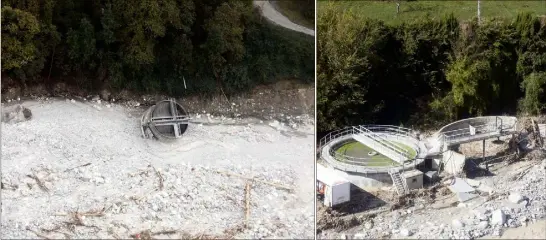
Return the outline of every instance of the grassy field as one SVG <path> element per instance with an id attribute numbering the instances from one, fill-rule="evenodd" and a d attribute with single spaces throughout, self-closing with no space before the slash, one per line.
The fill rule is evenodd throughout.
<path id="1" fill-rule="evenodd" d="M 337 153 L 342 154 L 347 156 L 358 157 L 369 157 L 372 161 L 367 162 L 365 166 L 376 167 L 390 166 L 394 165 L 396 166 L 400 165 L 396 162 L 381 154 L 377 153 L 377 155 L 369 156 L 368 153 L 374 151 L 373 149 L 357 141 L 351 141 L 344 144 L 336 150 Z M 416 151 L 410 147 L 404 144 L 396 142 L 391 142 L 394 144 L 409 151 L 412 158 L 416 157 Z"/>
<path id="2" fill-rule="evenodd" d="M 311 29 L 314 29 L 314 16 L 315 8 L 314 6 L 315 0 L 279 0 L 275 1 L 272 1 L 273 6 L 280 12 L 294 23 L 304 26 Z"/>
<path id="3" fill-rule="evenodd" d="M 322 8 L 331 3 L 336 8 L 343 10 L 350 10 L 365 18 L 379 19 L 391 24 L 399 24 L 428 16 L 433 19 L 438 18 L 451 13 L 460 20 L 468 20 L 477 16 L 477 0 L 453 1 L 405 1 L 337 1 L 319 0 L 317 7 L 319 12 Z M 496 17 L 509 18 L 515 17 L 520 12 L 529 12 L 538 16 L 542 15 L 546 15 L 546 0 L 524 1 L 526 0 L 514 1 L 486 0 L 482 0 L 480 4 L 481 6 L 481 18 L 484 19 Z M 397 7 L 396 2 L 400 2 L 400 11 L 397 15 Z"/>

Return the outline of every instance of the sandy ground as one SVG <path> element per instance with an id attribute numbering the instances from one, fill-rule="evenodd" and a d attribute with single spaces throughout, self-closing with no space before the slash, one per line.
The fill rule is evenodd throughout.
<path id="1" fill-rule="evenodd" d="M 106 103 L 71 101 L 67 100 L 29 101 L 22 103 L 33 112 L 32 120 L 13 124 L 2 122 L 2 160 L 2 238 L 35 238 L 40 235 L 52 238 L 127 238 L 134 234 L 148 231 L 162 238 L 176 238 L 206 234 L 219 237 L 254 238 L 314 238 L 314 222 L 313 123 L 311 119 L 292 130 L 275 121 L 265 122 L 253 119 L 223 120 L 206 116 L 196 119 L 182 138 L 174 142 L 161 142 L 141 138 L 138 118 L 144 109 Z M 257 182 L 252 182 L 249 199 L 250 213 L 246 228 L 244 224 L 246 204 L 245 179 L 224 173 L 236 174 L 291 188 L 293 191 Z M 73 216 L 55 215 L 80 212 Z M 162 234 L 157 232 L 168 230 L 173 232 Z"/>
<path id="2" fill-rule="evenodd" d="M 269 1 L 261 1 L 255 0 L 254 3 L 257 6 L 262 10 L 262 15 L 271 21 L 285 28 L 304 33 L 308 35 L 315 36 L 314 30 L 305 27 L 292 22 L 286 17 L 276 10 Z"/>

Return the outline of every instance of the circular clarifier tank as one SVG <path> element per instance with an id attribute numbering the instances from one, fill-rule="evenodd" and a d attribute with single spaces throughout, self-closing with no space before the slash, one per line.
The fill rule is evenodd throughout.
<path id="1" fill-rule="evenodd" d="M 426 154 L 426 148 L 411 129 L 394 126 L 380 125 L 363 125 L 350 127 L 332 132 L 320 140 L 320 157 L 332 167 L 337 170 L 355 185 L 366 186 L 385 186 L 392 185 L 392 181 L 388 171 L 403 171 L 415 168 L 415 166 L 423 161 Z"/>

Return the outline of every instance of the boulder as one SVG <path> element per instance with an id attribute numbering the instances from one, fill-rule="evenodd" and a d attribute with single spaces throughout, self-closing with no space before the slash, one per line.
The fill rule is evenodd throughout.
<path id="1" fill-rule="evenodd" d="M 111 93 L 107 90 L 105 89 L 101 91 L 100 94 L 100 98 L 106 101 L 109 101 L 110 99 Z"/>
<path id="2" fill-rule="evenodd" d="M 16 123 L 29 120 L 32 118 L 32 112 L 27 108 L 21 105 L 14 105 L 16 106 L 12 106 L 4 108 L 2 112 L 2 122 L 9 123 Z"/>
<path id="3" fill-rule="evenodd" d="M 353 239 L 367 239 L 367 238 L 366 234 L 362 233 L 356 233 L 358 234 L 354 234 Z"/>
<path id="4" fill-rule="evenodd" d="M 412 232 L 407 229 L 401 229 L 400 231 L 400 235 L 404 237 L 408 237 L 411 236 Z"/>
<path id="5" fill-rule="evenodd" d="M 364 226 L 365 229 L 369 230 L 373 228 L 373 223 L 369 221 L 365 223 Z"/>
<path id="6" fill-rule="evenodd" d="M 464 227 L 464 223 L 463 223 L 459 220 L 458 219 L 454 219 L 452 222 L 452 226 L 456 229 L 459 229 Z"/>
<path id="7" fill-rule="evenodd" d="M 478 226 L 477 224 L 478 229 L 482 230 L 486 229 L 489 225 L 490 224 L 486 221 L 480 221 L 482 222 L 478 223 Z"/>
<path id="8" fill-rule="evenodd" d="M 477 217 L 476 218 L 482 221 L 485 221 L 489 219 L 487 213 L 488 215 L 488 210 L 483 208 L 480 208 L 472 210 L 473 214 Z"/>
<path id="9" fill-rule="evenodd" d="M 504 212 L 501 210 L 499 209 L 492 212 L 491 220 L 491 224 L 494 225 L 503 225 L 506 221 L 506 216 Z"/>
<path id="10" fill-rule="evenodd" d="M 522 201 L 523 199 L 524 201 L 524 198 L 520 193 L 514 192 L 509 195 L 508 200 L 513 203 L 517 203 L 516 204 Z"/>

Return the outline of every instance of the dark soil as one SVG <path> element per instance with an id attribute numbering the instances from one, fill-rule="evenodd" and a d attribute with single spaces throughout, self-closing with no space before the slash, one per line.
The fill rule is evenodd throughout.
<path id="1" fill-rule="evenodd" d="M 289 81 L 283 81 L 274 84 L 259 86 L 248 92 L 229 97 L 221 93 L 211 97 L 192 96 L 177 98 L 178 102 L 191 114 L 210 114 L 214 116 L 222 116 L 234 118 L 243 118 L 250 117 L 267 120 L 275 119 L 284 122 L 288 121 L 297 122 L 297 118 L 303 115 L 314 117 L 315 105 L 314 100 L 315 94 L 313 85 L 305 85 Z M 61 97 L 79 100 L 101 99 L 107 101 L 131 105 L 150 106 L 161 100 L 170 98 L 169 96 L 157 94 L 140 95 L 130 91 L 110 92 L 105 90 L 97 92 L 87 92 L 74 86 L 69 86 L 63 83 L 59 83 L 52 87 L 46 87 L 42 85 L 29 86 L 24 90 L 19 86 L 9 83 L 9 79 L 2 82 L 2 90 L 1 99 L 2 103 L 15 103 L 19 97 L 22 100 L 31 99 Z"/>

